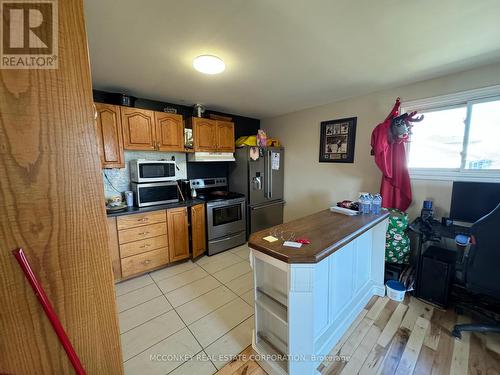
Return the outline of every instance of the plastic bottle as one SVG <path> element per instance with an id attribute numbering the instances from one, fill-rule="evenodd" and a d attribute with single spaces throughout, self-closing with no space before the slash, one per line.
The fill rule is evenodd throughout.
<path id="1" fill-rule="evenodd" d="M 381 210 L 382 198 L 380 194 L 375 194 L 373 197 L 371 207 L 371 213 L 374 214 L 380 214 Z"/>
<path id="2" fill-rule="evenodd" d="M 359 212 L 362 214 L 369 214 L 370 212 L 371 201 L 370 196 L 368 193 L 364 193 L 360 195 L 359 202 Z"/>

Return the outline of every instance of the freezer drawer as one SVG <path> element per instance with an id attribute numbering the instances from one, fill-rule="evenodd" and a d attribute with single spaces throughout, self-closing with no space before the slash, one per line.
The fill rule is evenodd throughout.
<path id="1" fill-rule="evenodd" d="M 249 235 L 255 232 L 283 223 L 283 207 L 285 203 L 284 201 L 276 201 L 264 205 L 254 206 L 249 206 Z"/>

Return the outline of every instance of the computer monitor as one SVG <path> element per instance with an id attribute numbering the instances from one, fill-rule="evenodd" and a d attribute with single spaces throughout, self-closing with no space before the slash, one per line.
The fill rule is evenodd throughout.
<path id="1" fill-rule="evenodd" d="M 450 213 L 450 218 L 453 220 L 472 223 L 491 212 L 500 202 L 500 183 L 465 182 L 454 182 L 453 186 Z"/>

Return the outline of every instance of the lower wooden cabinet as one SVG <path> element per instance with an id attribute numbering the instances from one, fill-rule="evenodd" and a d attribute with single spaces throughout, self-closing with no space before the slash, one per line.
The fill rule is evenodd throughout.
<path id="1" fill-rule="evenodd" d="M 201 204 L 190 207 L 191 237 L 192 257 L 195 258 L 199 256 L 205 252 L 207 247 L 205 221 L 205 204 Z"/>
<path id="2" fill-rule="evenodd" d="M 188 208 L 184 207 L 140 213 L 108 218 L 109 239 L 108 239 L 114 277 L 116 281 L 142 274 L 174 262 L 191 257 L 190 246 L 194 257 L 201 255 L 206 249 L 205 220 L 205 209 L 204 204 L 199 204 L 190 208 L 190 217 L 192 228 L 191 239 L 191 247 L 189 233 Z"/>
<path id="3" fill-rule="evenodd" d="M 124 278 L 146 272 L 164 265 L 168 264 L 169 261 L 168 248 L 162 248 L 150 251 L 140 254 L 120 259 L 121 261 L 122 277 Z"/>
<path id="4" fill-rule="evenodd" d="M 181 208 L 171 209 L 167 210 L 168 237 L 169 241 L 170 255 L 169 260 L 172 262 L 188 258 L 190 254 L 189 253 L 188 219 L 186 206 Z"/>

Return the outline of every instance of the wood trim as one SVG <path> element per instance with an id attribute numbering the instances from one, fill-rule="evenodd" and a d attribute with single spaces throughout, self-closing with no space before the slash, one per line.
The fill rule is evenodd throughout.
<path id="1" fill-rule="evenodd" d="M 58 1 L 58 69 L 2 70 L 0 96 L 0 212 L 0 273 L 3 285 L 0 289 L 1 318 L 0 359 L 0 373 L 17 374 L 70 374 L 74 371 L 62 346 L 11 252 L 15 248 L 22 247 L 35 273 L 39 279 L 73 346 L 88 374 L 123 374 L 123 370 L 111 260 L 108 247 L 107 225 L 104 204 L 104 192 L 96 136 L 89 59 L 82 0 Z M 47 35 L 48 30 L 41 29 L 41 33 Z"/>

